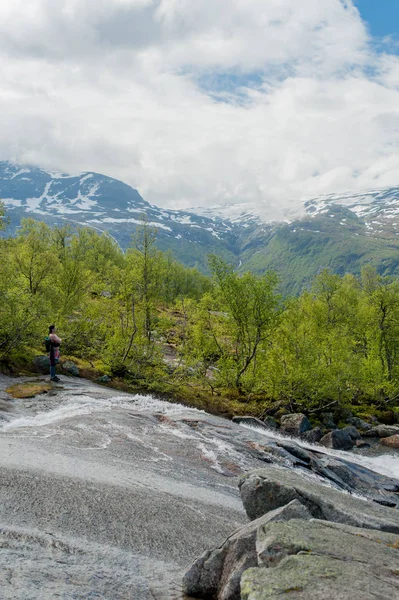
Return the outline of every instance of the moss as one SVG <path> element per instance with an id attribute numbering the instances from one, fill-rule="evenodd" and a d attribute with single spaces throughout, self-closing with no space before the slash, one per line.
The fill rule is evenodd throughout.
<path id="1" fill-rule="evenodd" d="M 6 389 L 6 392 L 14 398 L 24 399 L 25 398 L 32 398 L 39 395 L 49 392 L 52 388 L 51 384 L 46 384 L 39 382 L 27 382 L 29 383 L 15 384 Z"/>

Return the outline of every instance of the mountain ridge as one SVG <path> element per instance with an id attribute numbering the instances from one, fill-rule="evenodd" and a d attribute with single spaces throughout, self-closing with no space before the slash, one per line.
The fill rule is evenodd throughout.
<path id="1" fill-rule="evenodd" d="M 364 264 L 371 264 L 383 275 L 399 275 L 399 187 L 370 190 L 365 192 L 331 194 L 305 200 L 297 218 L 268 222 L 247 210 L 247 205 L 224 205 L 201 209 L 175 210 L 160 208 L 145 201 L 137 190 L 121 181 L 93 172 L 85 172 L 76 176 L 53 172 L 3 161 L 0 165 L 0 195 L 11 221 L 11 232 L 15 232 L 22 217 L 30 217 L 53 224 L 70 222 L 108 232 L 125 250 L 144 213 L 148 223 L 157 229 L 157 245 L 163 251 L 170 250 L 173 256 L 188 266 L 207 272 L 207 255 L 217 253 L 239 270 L 251 270 L 259 274 L 271 268 L 279 272 L 283 293 L 296 293 L 310 284 L 315 274 L 325 267 L 341 275 L 347 272 L 358 274 Z M 230 210 L 230 219 L 225 213 Z"/>

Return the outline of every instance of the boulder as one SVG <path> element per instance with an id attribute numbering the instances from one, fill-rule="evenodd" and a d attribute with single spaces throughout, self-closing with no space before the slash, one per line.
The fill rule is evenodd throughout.
<path id="1" fill-rule="evenodd" d="M 327 434 L 320 440 L 320 444 L 328 448 L 344 450 L 349 450 L 353 448 L 354 442 L 352 438 L 349 434 L 342 430 L 334 430 Z"/>
<path id="2" fill-rule="evenodd" d="M 100 377 L 96 380 L 96 382 L 102 384 L 106 384 L 112 381 L 111 377 L 107 376 L 109 375 L 104 375 Z"/>
<path id="3" fill-rule="evenodd" d="M 281 418 L 281 431 L 284 433 L 289 435 L 300 436 L 307 431 L 312 429 L 310 422 L 304 414 L 299 413 L 297 414 L 293 414 L 283 415 Z"/>
<path id="4" fill-rule="evenodd" d="M 365 435 L 363 436 L 372 437 L 385 438 L 390 437 L 394 435 L 399 434 L 399 425 L 391 426 L 381 424 L 372 428 L 363 434 Z"/>
<path id="5" fill-rule="evenodd" d="M 360 433 L 355 426 L 352 425 L 344 427 L 341 431 L 342 431 L 349 434 L 350 437 L 355 441 L 362 438 Z"/>
<path id="6" fill-rule="evenodd" d="M 257 532 L 257 546 L 259 567 L 253 567 L 244 572 L 241 579 L 241 600 L 278 600 L 287 595 L 292 600 L 318 600 L 322 598 L 337 599 L 368 600 L 399 598 L 399 582 L 397 536 L 343 525 L 314 520 L 306 522 L 296 519 L 283 523 L 270 523 Z"/>
<path id="7" fill-rule="evenodd" d="M 399 435 L 395 433 L 395 435 L 385 438 L 381 439 L 381 444 L 382 444 L 391 448 L 399 449 Z"/>
<path id="8" fill-rule="evenodd" d="M 258 531 L 266 527 L 268 523 L 296 519 L 307 520 L 311 518 L 311 514 L 299 501 L 295 500 L 287 505 L 279 508 L 240 528 L 229 537 L 220 548 L 206 552 L 192 565 L 183 578 L 183 590 L 188 596 L 214 598 L 218 600 L 240 600 L 240 582 L 243 572 L 249 568 L 258 565 L 256 543 Z"/>
<path id="9" fill-rule="evenodd" d="M 303 439 L 312 444 L 315 444 L 319 442 L 323 436 L 323 432 L 321 428 L 317 427 L 305 432 L 301 435 L 302 439 Z"/>
<path id="10" fill-rule="evenodd" d="M 370 430 L 372 427 L 370 424 L 363 420 L 357 417 L 352 417 L 347 420 L 348 423 L 354 426 L 359 430 L 362 432 Z"/>
<path id="11" fill-rule="evenodd" d="M 78 377 L 79 375 L 79 369 L 75 364 L 75 363 L 69 360 L 64 361 L 60 364 L 62 371 L 71 375 L 74 376 Z"/>
<path id="12" fill-rule="evenodd" d="M 268 466 L 264 468 L 252 471 L 240 477 L 239 486 L 241 497 L 246 513 L 251 520 L 257 519 L 268 512 L 286 504 L 296 499 L 307 507 L 314 518 L 371 529 L 376 529 L 389 532 L 399 533 L 399 517 L 397 511 L 378 505 L 372 502 L 367 502 L 349 494 L 345 494 L 331 487 L 327 487 L 307 477 L 304 472 L 300 472 Z M 370 488 L 370 494 L 374 494 L 377 489 L 381 490 L 382 486 L 389 479 L 379 475 L 378 487 Z M 366 469 L 366 475 L 362 475 L 363 479 L 358 478 L 367 486 L 367 477 L 371 477 Z M 388 491 L 385 497 L 389 498 Z M 360 471 L 365 470 L 359 467 Z"/>
<path id="13" fill-rule="evenodd" d="M 39 372 L 47 374 L 49 373 L 50 365 L 49 355 L 40 355 L 33 358 L 33 364 Z"/>

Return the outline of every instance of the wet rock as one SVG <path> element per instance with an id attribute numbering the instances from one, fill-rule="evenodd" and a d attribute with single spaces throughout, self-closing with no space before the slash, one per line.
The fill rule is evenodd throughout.
<path id="1" fill-rule="evenodd" d="M 296 414 L 283 415 L 281 418 L 281 431 L 289 435 L 301 436 L 304 433 L 312 429 L 310 422 L 304 414 L 300 413 Z"/>
<path id="2" fill-rule="evenodd" d="M 300 460 L 305 463 L 310 463 L 311 457 L 308 452 L 297 444 L 288 442 L 277 442 L 277 446 L 281 447 L 292 455 Z"/>
<path id="3" fill-rule="evenodd" d="M 271 522 L 287 521 L 291 519 L 300 519 L 307 520 L 312 517 L 309 512 L 299 501 L 295 500 L 284 506 L 279 508 L 240 528 L 227 539 L 220 548 L 211 551 L 207 551 L 192 565 L 183 578 L 183 591 L 190 596 L 216 598 L 220 600 L 240 600 L 240 582 L 243 572 L 250 568 L 258 565 L 257 548 L 256 542 L 259 531 L 263 530 Z"/>
<path id="4" fill-rule="evenodd" d="M 315 444 L 319 442 L 323 436 L 323 432 L 321 428 L 319 427 L 315 427 L 317 428 L 314 428 L 309 431 L 304 432 L 301 437 L 308 442 L 312 444 Z"/>
<path id="5" fill-rule="evenodd" d="M 354 444 L 352 437 L 347 433 L 342 430 L 334 430 L 327 434 L 320 440 L 320 444 L 328 448 L 344 450 L 349 450 L 353 448 Z"/>
<path id="6" fill-rule="evenodd" d="M 363 434 L 364 436 L 369 437 L 387 438 L 397 434 L 399 434 L 399 425 L 393 426 L 385 425 L 381 424 L 372 428 L 368 431 Z"/>
<path id="7" fill-rule="evenodd" d="M 241 580 L 241 600 L 278 600 L 286 595 L 296 600 L 315 600 L 321 598 L 361 600 L 399 598 L 399 574 L 397 566 L 397 537 L 393 535 L 314 520 L 305 523 L 300 520 L 295 519 L 284 523 L 269 523 L 259 533 L 257 539 L 259 566 L 245 571 Z"/>
<path id="8" fill-rule="evenodd" d="M 340 431 L 342 431 L 349 434 L 350 437 L 355 441 L 362 438 L 360 433 L 355 426 L 346 426 Z"/>
<path id="9" fill-rule="evenodd" d="M 279 427 L 277 422 L 274 418 L 270 416 L 266 416 L 263 421 L 266 426 L 270 429 L 275 430 L 279 429 L 277 428 Z"/>
<path id="10" fill-rule="evenodd" d="M 335 489 L 321 485 L 305 478 L 303 473 L 299 473 L 292 470 L 277 469 L 270 466 L 266 468 L 253 471 L 241 477 L 239 483 L 241 498 L 248 517 L 252 520 L 260 517 L 270 511 L 287 504 L 293 500 L 297 500 L 307 507 L 314 518 L 366 528 L 399 533 L 399 518 L 395 511 L 369 502 L 365 502 Z"/>
<path id="11" fill-rule="evenodd" d="M 399 449 L 399 435 L 395 433 L 395 435 L 385 438 L 381 439 L 381 444 L 391 448 Z"/>
<path id="12" fill-rule="evenodd" d="M 75 364 L 74 362 L 67 360 L 62 363 L 61 366 L 62 371 L 71 375 L 74 376 L 78 377 L 79 375 L 79 369 Z"/>
<path id="13" fill-rule="evenodd" d="M 284 448 L 274 444 L 269 444 L 264 447 L 264 451 L 269 453 L 278 459 L 282 459 L 280 461 L 278 460 L 275 462 L 280 462 L 280 464 L 286 464 L 294 466 L 302 466 L 306 467 L 309 461 L 305 462 Z"/>
<path id="14" fill-rule="evenodd" d="M 238 424 L 246 424 L 251 426 L 269 430 L 270 428 L 266 426 L 264 422 L 257 418 L 252 416 L 233 416 L 232 421 Z"/>
<path id="15" fill-rule="evenodd" d="M 311 464 L 312 471 L 329 480 L 336 484 L 340 488 L 350 492 L 353 489 L 354 479 L 349 469 L 334 459 L 319 459 L 313 458 L 310 464 Z"/>

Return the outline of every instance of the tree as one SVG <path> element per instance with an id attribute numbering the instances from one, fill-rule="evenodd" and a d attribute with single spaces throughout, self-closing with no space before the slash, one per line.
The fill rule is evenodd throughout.
<path id="1" fill-rule="evenodd" d="M 222 362 L 227 378 L 239 392 L 243 392 L 243 379 L 248 373 L 250 366 L 255 372 L 258 353 L 261 346 L 266 351 L 265 343 L 270 337 L 276 325 L 278 319 L 280 299 L 275 292 L 277 277 L 275 273 L 270 272 L 259 278 L 249 272 L 241 276 L 234 272 L 232 267 L 218 257 L 211 255 L 209 259 L 210 267 L 215 281 L 222 310 L 226 311 L 224 335 L 220 335 L 217 341 L 222 354 Z"/>

